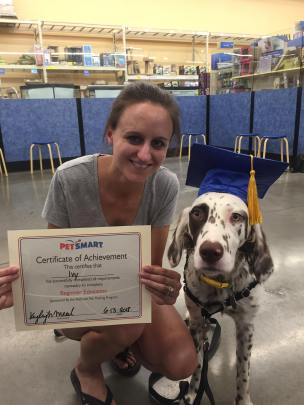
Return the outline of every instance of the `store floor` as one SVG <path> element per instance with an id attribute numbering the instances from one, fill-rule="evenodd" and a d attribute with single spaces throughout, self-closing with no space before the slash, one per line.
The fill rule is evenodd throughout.
<path id="1" fill-rule="evenodd" d="M 256 405 L 299 405 L 304 403 L 303 367 L 304 361 L 304 276 L 304 174 L 286 173 L 272 188 L 262 203 L 262 207 L 265 219 L 264 226 L 275 264 L 275 272 L 265 285 L 265 294 L 256 322 L 255 342 L 252 355 L 251 380 L 252 401 Z M 69 374 L 75 363 L 79 348 L 79 343 L 67 340 L 60 343 L 56 342 L 51 331 L 15 332 L 13 310 L 0 311 L 0 405 L 71 405 L 79 403 L 69 380 Z M 45 172 L 43 176 L 37 171 L 32 178 L 30 173 L 11 173 L 7 179 L 0 175 L 0 264 L 8 261 L 6 234 L 7 229 L 27 229 L 42 228 L 46 226 L 40 215 L 51 177 L 50 172 Z M 217 405 L 229 405 L 233 404 L 235 372 L 235 350 L 234 329 L 232 321 L 227 317 L 217 316 L 223 329 L 220 348 L 210 363 L 210 383 L 215 396 Z M 113 373 L 109 367 L 105 366 L 105 374 L 108 383 L 115 395 L 118 405 L 145 405 L 152 404 L 148 397 L 147 386 L 148 371 L 142 368 L 138 375 L 130 379 L 121 377 Z M 182 185 L 178 208 L 178 212 L 193 201 L 196 194 L 196 189 L 183 186 L 187 167 L 186 157 L 181 162 L 175 158 L 169 158 L 166 165 L 178 174 Z M 179 310 L 184 313 L 182 293 L 177 305 Z M 184 267 L 180 264 L 179 271 Z"/>

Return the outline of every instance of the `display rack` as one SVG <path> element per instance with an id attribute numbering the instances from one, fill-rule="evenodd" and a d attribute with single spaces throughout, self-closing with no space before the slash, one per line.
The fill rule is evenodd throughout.
<path id="1" fill-rule="evenodd" d="M 227 92 L 252 91 L 267 89 L 271 89 L 295 87 L 301 86 L 303 82 L 303 67 L 304 61 L 303 44 L 304 26 L 303 22 L 298 22 L 298 29 L 293 34 L 289 34 L 269 36 L 262 36 L 254 40 L 246 47 L 239 49 L 235 48 L 231 50 L 231 59 L 225 63 L 217 63 L 217 68 L 213 71 L 213 75 L 216 79 L 215 93 L 219 94 Z"/>
<path id="2" fill-rule="evenodd" d="M 225 33 L 212 33 L 205 31 L 183 31 L 167 29 L 154 29 L 127 27 L 119 25 L 109 25 L 38 21 L 0 19 L 0 78 L 2 86 L 8 85 L 19 87 L 25 83 L 71 83 L 80 86 L 83 90 L 89 85 L 121 85 L 129 81 L 144 80 L 153 81 L 167 88 L 185 89 L 190 88 L 199 88 L 204 80 L 207 84 L 206 94 L 210 94 L 210 81 L 208 77 L 201 78 L 210 72 L 210 58 L 211 54 L 218 51 L 220 41 L 233 41 L 236 46 L 250 44 L 255 38 L 251 35 L 244 35 Z M 238 75 L 234 75 L 234 79 L 238 80 Z"/>
<path id="3" fill-rule="evenodd" d="M 1 46 L 0 51 L 0 63 L 1 75 L 0 77 L 2 84 L 8 82 L 14 89 L 16 83 L 21 76 L 25 80 L 37 79 L 41 81 L 46 81 L 46 73 L 42 66 L 37 66 L 35 60 L 38 56 L 42 57 L 42 52 L 40 52 L 42 40 L 41 21 L 22 20 L 18 20 L 7 18 L 1 18 L 0 21 Z M 9 72 L 8 81 L 5 73 Z M 19 42 L 22 36 L 22 46 Z M 12 37 L 17 40 L 13 42 Z M 23 45 L 24 50 L 20 50 Z M 25 63 L 28 61 L 32 63 Z"/>
<path id="4" fill-rule="evenodd" d="M 138 27 L 126 27 L 127 57 L 127 81 L 143 80 L 152 81 L 163 87 L 179 94 L 189 95 L 200 93 L 200 73 L 207 71 L 208 59 L 208 37 L 209 33 L 204 31 L 184 31 L 168 29 L 150 29 Z"/>
<path id="5" fill-rule="evenodd" d="M 103 79 L 104 75 L 108 81 L 123 83 L 126 79 L 126 61 L 125 30 L 123 26 L 67 23 L 55 22 L 0 19 L 0 30 L 2 37 L 0 52 L 0 69 L 2 82 L 9 82 L 20 86 L 24 81 L 32 83 L 45 83 L 59 81 L 84 83 Z M 102 67 L 102 54 L 106 65 Z M 26 64 L 25 60 L 30 60 L 35 63 Z M 4 43 L 6 35 L 9 40 Z M 69 49 L 77 49 L 78 51 L 69 51 Z M 84 46 L 89 47 L 89 52 Z M 95 45 L 85 45 L 91 43 Z"/>

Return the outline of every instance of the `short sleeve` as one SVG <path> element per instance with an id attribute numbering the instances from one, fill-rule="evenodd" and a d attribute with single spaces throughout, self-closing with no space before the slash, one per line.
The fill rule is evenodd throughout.
<path id="1" fill-rule="evenodd" d="M 165 168 L 162 169 L 164 170 L 160 170 L 155 178 L 155 182 L 152 193 L 154 193 L 154 197 L 153 212 L 151 220 L 151 225 L 155 227 L 160 227 L 171 224 L 173 219 L 178 198 L 179 192 L 179 182 L 176 175 L 172 172 Z"/>
<path id="2" fill-rule="evenodd" d="M 67 208 L 66 198 L 65 195 L 61 179 L 61 171 L 57 170 L 51 181 L 49 189 L 45 203 L 42 213 L 42 217 L 49 223 L 61 228 L 66 228 L 70 227 L 70 223 Z"/>

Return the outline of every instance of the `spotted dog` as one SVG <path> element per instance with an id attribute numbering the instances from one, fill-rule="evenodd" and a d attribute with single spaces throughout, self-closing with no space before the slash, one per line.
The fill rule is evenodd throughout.
<path id="1" fill-rule="evenodd" d="M 258 308 L 259 284 L 265 281 L 273 271 L 273 264 L 261 225 L 249 225 L 247 205 L 239 198 L 231 194 L 210 192 L 199 196 L 190 207 L 185 208 L 179 218 L 168 253 L 170 264 L 174 267 L 178 265 L 185 249 L 187 256 L 184 275 L 186 284 L 194 297 L 198 298 L 200 302 L 209 307 L 213 304 L 224 303 L 230 296 L 230 299 L 256 281 L 258 285 L 250 291 L 250 295 L 234 303 L 233 307 L 225 307 L 223 312 L 231 316 L 235 322 L 236 330 L 236 369 L 237 367 L 235 405 L 253 405 L 250 398 L 249 385 L 250 357 L 251 353 L 254 327 L 253 320 Z M 185 300 L 189 315 L 189 327 L 197 349 L 199 361 L 199 365 L 191 379 L 189 391 L 182 403 L 188 405 L 193 404 L 199 386 L 202 363 L 200 352 L 208 326 L 207 319 L 202 317 L 200 307 L 185 293 Z M 214 280 L 218 282 L 230 284 L 228 288 L 217 288 L 211 285 Z M 208 284 L 203 280 L 209 280 Z"/>

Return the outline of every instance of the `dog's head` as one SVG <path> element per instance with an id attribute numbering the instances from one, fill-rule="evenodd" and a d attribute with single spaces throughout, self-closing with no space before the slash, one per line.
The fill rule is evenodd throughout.
<path id="1" fill-rule="evenodd" d="M 202 195 L 196 199 L 191 207 L 185 208 L 179 218 L 168 253 L 169 262 L 174 268 L 180 261 L 183 250 L 193 253 L 193 263 L 196 271 L 208 277 L 226 276 L 233 271 L 241 260 L 246 259 L 249 265 L 250 271 L 254 273 L 258 281 L 263 281 L 272 273 L 273 265 L 262 229 L 260 225 L 250 226 L 248 218 L 248 207 L 240 198 L 230 194 L 210 192 Z"/>

